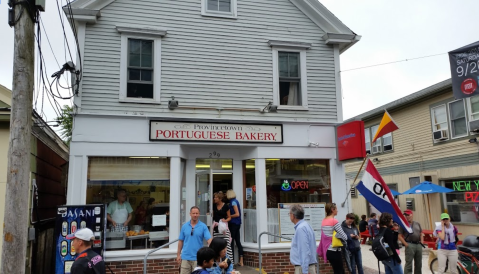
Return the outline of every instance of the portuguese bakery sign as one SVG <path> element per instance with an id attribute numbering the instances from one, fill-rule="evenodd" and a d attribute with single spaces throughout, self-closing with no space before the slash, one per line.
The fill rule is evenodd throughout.
<path id="1" fill-rule="evenodd" d="M 150 141 L 185 141 L 208 142 L 238 142 L 261 143 L 283 143 L 283 138 L 282 125 L 276 124 L 272 125 L 256 124 L 241 124 L 219 123 L 193 123 L 162 121 L 152 121 L 150 123 Z"/>

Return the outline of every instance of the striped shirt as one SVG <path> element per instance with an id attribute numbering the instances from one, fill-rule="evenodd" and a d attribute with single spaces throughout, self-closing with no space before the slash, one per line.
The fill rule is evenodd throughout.
<path id="1" fill-rule="evenodd" d="M 322 226 L 321 228 L 323 233 L 327 236 L 331 237 L 333 236 L 333 232 L 336 231 L 336 238 L 341 239 L 345 241 L 347 240 L 347 236 L 344 232 L 339 221 L 333 218 L 327 218 L 322 221 Z M 335 251 L 339 250 L 338 249 L 337 247 L 332 247 L 332 243 L 328 248 L 328 250 Z"/>

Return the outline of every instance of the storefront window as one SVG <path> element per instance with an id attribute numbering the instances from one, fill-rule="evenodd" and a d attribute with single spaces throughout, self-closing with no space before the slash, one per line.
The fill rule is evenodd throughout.
<path id="1" fill-rule="evenodd" d="M 292 159 L 266 159 L 266 173 L 267 195 L 268 219 L 268 231 L 274 234 L 280 234 L 279 212 L 278 203 L 326 203 L 331 201 L 330 177 L 329 160 L 314 160 Z M 268 242 L 280 242 L 278 238 L 270 236 Z"/>
<path id="2" fill-rule="evenodd" d="M 479 180 L 458 180 L 456 181 L 449 181 L 445 183 L 445 187 L 449 188 L 454 190 L 454 192 L 446 193 L 446 200 L 447 210 L 451 218 L 452 222 L 460 223 L 479 224 Z"/>
<path id="3" fill-rule="evenodd" d="M 88 165 L 87 198 L 87 204 L 96 204 L 101 203 L 109 205 L 107 211 L 109 213 L 106 237 L 106 250 L 112 250 L 148 248 L 168 242 L 170 196 L 170 162 L 168 158 L 152 157 L 90 157 Z"/>
<path id="4" fill-rule="evenodd" d="M 245 203 L 243 208 L 244 214 L 244 220 L 243 224 L 244 228 L 244 238 L 245 242 L 250 242 L 257 243 L 257 230 L 256 207 L 255 168 L 255 159 L 248 160 L 243 161 L 243 165 L 245 186 L 245 193 L 244 197 Z"/>

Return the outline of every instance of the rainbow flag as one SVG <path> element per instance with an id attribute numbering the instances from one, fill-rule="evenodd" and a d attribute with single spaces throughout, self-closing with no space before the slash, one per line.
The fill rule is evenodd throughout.
<path id="1" fill-rule="evenodd" d="M 377 131 L 372 142 L 374 143 L 376 140 L 384 135 L 399 129 L 399 128 L 387 111 L 386 110 L 379 126 Z"/>

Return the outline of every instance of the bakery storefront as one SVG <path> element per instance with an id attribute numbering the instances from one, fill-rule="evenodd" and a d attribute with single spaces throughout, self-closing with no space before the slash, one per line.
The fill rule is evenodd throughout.
<path id="1" fill-rule="evenodd" d="M 234 190 L 243 210 L 241 236 L 245 252 L 244 260 L 246 265 L 258 267 L 258 235 L 265 231 L 279 235 L 285 223 L 281 223 L 280 212 L 283 204 L 295 203 L 317 205 L 329 202 L 341 203 L 345 199 L 348 188 L 345 178 L 343 166 L 336 161 L 335 132 L 333 125 L 241 123 L 219 122 L 164 121 L 135 119 L 79 117 L 76 122 L 77 132 L 95 131 L 90 137 L 74 136 L 71 147 L 68 193 L 68 204 L 111 204 L 124 194 L 127 202 L 131 205 L 132 217 L 125 231 L 119 232 L 107 227 L 105 259 L 114 272 L 129 269 L 142 270 L 142 260 L 146 253 L 153 248 L 178 239 L 181 224 L 189 220 L 189 209 L 193 206 L 198 206 L 201 212 L 200 219 L 207 224 L 211 224 L 212 200 L 213 192 Z M 275 237 L 265 235 L 261 239 L 264 269 L 269 273 L 279 273 L 278 267 L 264 262 L 271 256 L 279 257 L 285 262 L 281 264 L 281 273 L 289 269 L 289 257 L 290 243 Z M 177 273 L 177 266 L 175 261 L 177 248 L 176 243 L 154 253 L 149 257 L 148 270 L 164 273 Z M 345 207 L 338 209 L 341 217 L 351 210 L 349 200 Z"/>

